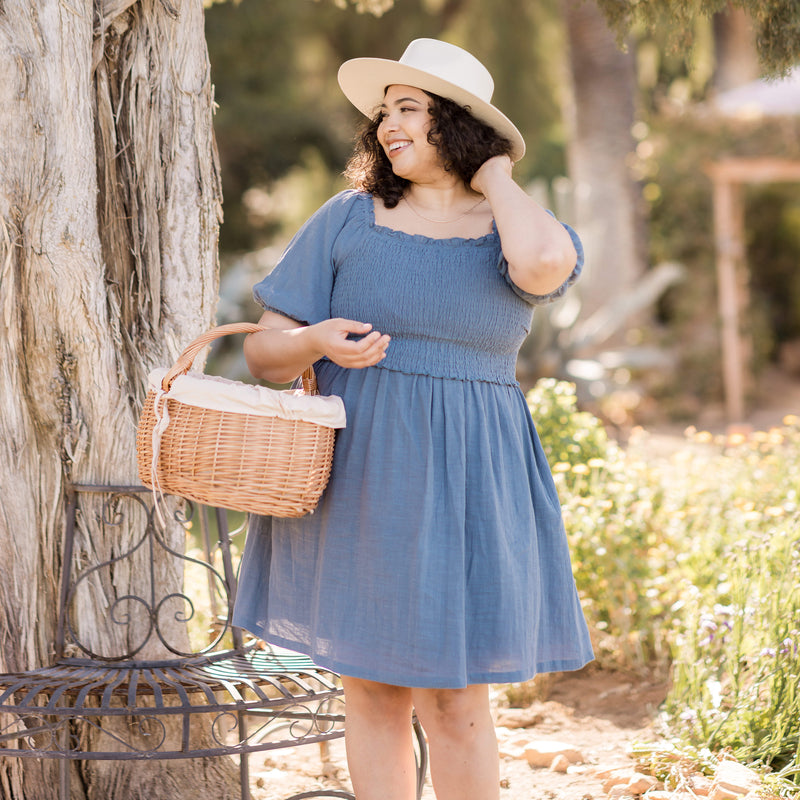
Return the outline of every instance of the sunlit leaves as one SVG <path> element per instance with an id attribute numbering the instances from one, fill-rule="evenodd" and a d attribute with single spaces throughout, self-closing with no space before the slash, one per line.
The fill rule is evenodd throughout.
<path id="1" fill-rule="evenodd" d="M 667 24 L 672 33 L 673 45 L 685 47 L 692 35 L 693 20 L 700 16 L 709 16 L 724 9 L 727 4 L 725 0 L 596 0 L 610 25 L 622 37 L 635 25 L 651 30 Z M 800 14 L 796 0 L 733 0 L 732 5 L 742 9 L 752 18 L 756 34 L 756 44 L 762 64 L 766 72 L 773 75 L 784 75 L 800 60 Z"/>

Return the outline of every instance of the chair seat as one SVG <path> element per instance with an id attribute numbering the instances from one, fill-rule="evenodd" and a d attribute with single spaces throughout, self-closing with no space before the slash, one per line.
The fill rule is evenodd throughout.
<path id="1" fill-rule="evenodd" d="M 71 749 L 57 742 L 57 736 L 34 736 L 64 729 L 64 723 L 80 719 L 99 730 L 101 717 L 160 718 L 183 715 L 186 732 L 182 746 L 168 751 L 152 748 L 162 758 L 256 751 L 342 737 L 345 711 L 336 674 L 318 667 L 306 656 L 251 644 L 241 649 L 217 652 L 212 655 L 153 661 L 132 661 L 99 663 L 85 659 L 62 659 L 54 665 L 25 673 L 0 675 L 0 714 L 7 712 L 21 722 L 0 730 L 0 745 L 24 739 L 24 749 L 40 755 L 60 751 L 62 757 L 70 758 Z M 188 716 L 211 715 L 211 727 L 243 728 L 235 713 L 258 714 L 258 732 L 248 733 L 242 729 L 232 738 L 212 730 L 216 746 L 201 752 L 189 749 Z M 75 758 L 104 758 L 103 753 L 76 753 Z"/>

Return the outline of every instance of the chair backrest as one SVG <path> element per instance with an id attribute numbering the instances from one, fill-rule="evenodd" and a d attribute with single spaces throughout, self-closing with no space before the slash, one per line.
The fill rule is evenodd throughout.
<path id="1" fill-rule="evenodd" d="M 155 499 L 151 491 L 143 486 L 78 485 L 69 486 L 56 643 L 56 660 L 88 659 L 107 662 L 176 660 L 242 645 L 241 632 L 230 625 L 230 618 L 237 589 L 228 513 L 223 509 L 211 509 L 173 496 Z"/>

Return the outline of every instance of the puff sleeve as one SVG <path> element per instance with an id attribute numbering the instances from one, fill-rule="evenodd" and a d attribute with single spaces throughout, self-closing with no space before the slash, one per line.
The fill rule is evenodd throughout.
<path id="1" fill-rule="evenodd" d="M 254 300 L 264 309 L 274 311 L 304 324 L 315 324 L 331 317 L 331 297 L 335 278 L 336 248 L 337 240 L 349 217 L 355 201 L 356 192 L 348 190 L 335 195 L 308 219 L 291 240 L 274 269 L 253 288 Z"/>
<path id="2" fill-rule="evenodd" d="M 545 295 L 536 295 L 524 291 L 513 282 L 508 271 L 508 263 L 501 251 L 498 269 L 514 292 L 521 298 L 531 305 L 541 305 L 553 302 L 563 296 L 569 287 L 577 281 L 582 271 L 584 263 L 584 251 L 582 243 L 576 231 L 567 224 L 562 222 L 563 227 L 567 230 L 571 238 L 577 254 L 576 264 L 573 270 L 563 283 L 552 292 Z"/>

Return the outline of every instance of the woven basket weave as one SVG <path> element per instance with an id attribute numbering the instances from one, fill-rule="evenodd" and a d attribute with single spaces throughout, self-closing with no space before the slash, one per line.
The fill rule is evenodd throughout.
<path id="1" fill-rule="evenodd" d="M 140 480 L 148 487 L 210 505 L 280 517 L 301 517 L 315 508 L 330 476 L 335 432 L 333 428 L 310 422 L 203 408 L 164 397 L 151 388 L 147 394 L 137 433 L 137 454 Z M 198 337 L 186 348 L 163 378 L 161 389 L 167 393 L 175 378 L 188 372 L 196 355 L 213 340 L 227 334 L 256 332 L 264 329 L 252 323 L 235 323 L 214 328 Z M 161 434 L 156 469 L 153 469 L 154 431 L 164 410 L 156 405 L 165 406 L 170 421 Z M 314 370 L 310 366 L 303 374 L 303 392 L 309 395 L 318 395 Z"/>

